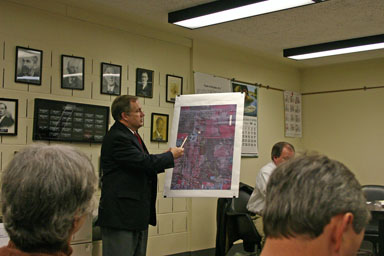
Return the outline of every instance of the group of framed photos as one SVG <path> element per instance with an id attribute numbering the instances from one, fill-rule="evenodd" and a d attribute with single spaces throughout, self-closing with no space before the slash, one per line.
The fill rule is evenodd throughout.
<path id="1" fill-rule="evenodd" d="M 15 82 L 28 84 L 41 85 L 42 75 L 42 69 L 43 51 L 35 49 L 16 46 Z M 61 88 L 77 90 L 84 90 L 85 58 L 76 56 L 61 55 Z M 101 62 L 101 86 L 100 93 L 104 94 L 117 96 L 121 94 L 121 86 L 122 66 L 114 64 Z M 17 135 L 17 129 L 18 99 L 12 99 L 0 98 L 0 135 Z M 151 133 L 150 140 L 156 142 L 168 142 L 169 115 L 158 113 L 152 113 L 151 122 Z M 153 85 L 154 71 L 137 67 L 136 72 L 136 96 L 148 98 L 153 98 Z M 177 96 L 183 94 L 183 77 L 167 74 L 166 77 L 166 102 L 174 103 Z M 50 131 L 56 127 L 40 124 L 39 129 L 36 128 L 37 123 L 35 123 L 34 139 L 51 139 L 49 134 L 53 134 L 57 131 Z M 73 139 L 69 132 L 65 132 L 59 136 L 55 136 L 54 140 L 64 140 L 68 141 Z M 43 123 L 43 117 L 49 114 L 40 113 L 42 109 L 38 114 L 35 109 L 35 115 L 39 116 Z M 78 138 L 74 141 L 81 141 L 85 138 Z M 45 126 L 49 127 L 44 130 Z"/>
<path id="2" fill-rule="evenodd" d="M 43 52 L 40 50 L 16 46 L 16 53 L 15 82 L 28 84 L 41 85 L 42 75 L 42 66 Z M 61 55 L 61 88 L 79 90 L 84 90 L 84 67 L 85 59 L 82 57 L 65 55 Z M 122 65 L 113 64 L 101 62 L 101 80 L 100 93 L 102 94 L 113 95 L 117 96 L 121 94 L 121 87 Z M 153 98 L 153 83 L 154 71 L 137 67 L 136 72 L 136 96 L 148 98 Z M 176 96 L 183 94 L 183 77 L 167 74 L 166 77 L 166 102 L 174 103 Z"/>
<path id="3" fill-rule="evenodd" d="M 80 142 L 102 142 L 103 137 L 107 131 L 108 127 L 108 122 L 109 108 L 100 106 L 42 99 L 35 99 L 33 139 L 38 140 L 73 141 Z M 17 135 L 18 115 L 18 99 L 0 98 L 0 136 L 5 135 Z M 151 131 L 150 140 L 154 142 L 168 142 L 169 118 L 169 114 L 156 113 L 152 113 L 151 118 Z"/>

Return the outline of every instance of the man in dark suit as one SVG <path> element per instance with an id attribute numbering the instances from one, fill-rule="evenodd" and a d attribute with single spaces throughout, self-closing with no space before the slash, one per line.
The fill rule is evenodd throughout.
<path id="1" fill-rule="evenodd" d="M 7 111 L 7 107 L 5 103 L 0 103 L 0 127 L 9 127 L 13 125 L 14 123 L 14 121 L 12 117 Z"/>
<path id="2" fill-rule="evenodd" d="M 138 82 L 137 91 L 136 95 L 139 96 L 148 97 L 152 98 L 152 82 L 149 78 L 148 72 L 143 72 L 141 75 L 141 80 Z"/>
<path id="3" fill-rule="evenodd" d="M 69 59 L 67 63 L 66 70 L 67 71 L 64 75 L 63 84 L 63 88 L 74 89 L 80 89 L 80 90 L 84 89 L 83 82 L 83 78 L 82 73 L 83 73 L 81 60 L 79 59 L 72 58 L 74 59 Z"/>
<path id="4" fill-rule="evenodd" d="M 153 140 L 162 141 L 164 141 L 165 137 L 164 139 L 163 135 L 164 121 L 162 117 L 158 117 L 155 122 L 156 124 L 156 130 L 153 132 L 152 136 Z"/>
<path id="5" fill-rule="evenodd" d="M 143 126 L 144 114 L 136 96 L 123 95 L 116 98 L 112 104 L 112 116 L 116 121 L 104 138 L 101 150 L 102 185 L 98 219 L 97 223 L 101 228 L 103 244 L 103 256 L 145 256 L 148 234 L 148 224 L 156 225 L 156 212 L 155 207 L 157 191 L 157 173 L 163 172 L 165 168 L 170 168 L 174 166 L 174 159 L 178 158 L 184 154 L 184 148 L 170 148 L 167 152 L 160 154 L 149 154 L 147 148 L 136 131 Z"/>

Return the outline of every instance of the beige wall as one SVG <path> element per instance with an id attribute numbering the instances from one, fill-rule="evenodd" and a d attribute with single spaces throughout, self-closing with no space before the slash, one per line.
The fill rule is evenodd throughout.
<path id="1" fill-rule="evenodd" d="M 14 98 L 19 100 L 18 136 L 0 136 L 0 170 L 4 168 L 11 159 L 14 152 L 32 142 L 34 98 L 41 98 L 90 104 L 109 106 L 115 97 L 100 94 L 100 62 L 122 65 L 122 94 L 135 94 L 136 67 L 154 70 L 154 94 L 152 99 L 146 98 L 140 99 L 146 114 L 144 127 L 139 131 L 151 153 L 159 153 L 168 149 L 168 145 L 164 143 L 150 142 L 151 112 L 170 114 L 170 123 L 173 117 L 173 105 L 165 101 L 166 74 L 182 75 L 184 84 L 184 92 L 190 93 L 190 76 L 191 40 L 148 30 L 138 25 L 90 14 L 82 10 L 71 9 L 61 4 L 55 4 L 49 1 L 37 1 L 21 0 L 16 2 L 0 1 L 0 98 Z M 149 255 L 165 255 L 189 250 L 189 229 L 188 224 L 190 204 L 187 198 L 162 198 L 163 175 L 160 175 L 158 210 L 158 226 L 150 228 Z M 16 46 L 30 47 L 43 51 L 42 86 L 14 83 L 15 57 Z M 85 57 L 85 89 L 81 91 L 62 89 L 60 84 L 61 54 Z M 100 144 L 72 143 L 90 156 L 97 170 L 99 165 Z M 39 9 L 27 6 L 32 4 Z M 111 117 L 110 126 L 113 122 Z"/>
<path id="2" fill-rule="evenodd" d="M 227 78 L 234 78 L 238 80 L 253 83 L 259 83 L 287 90 L 300 91 L 300 74 L 298 70 L 273 63 L 237 49 L 229 48 L 211 42 L 195 41 L 193 45 L 193 70 Z M 258 171 L 262 166 L 270 161 L 270 154 L 272 146 L 275 142 L 283 140 L 289 141 L 296 146 L 299 150 L 302 148 L 301 139 L 292 139 L 284 137 L 284 124 L 283 95 L 281 91 L 269 90 L 263 88 L 259 89 L 258 116 L 258 134 L 259 158 L 243 158 L 241 164 L 241 172 L 240 181 L 255 186 L 255 178 Z M 197 250 L 214 247 L 215 243 L 216 221 L 216 198 L 193 198 L 191 210 L 192 217 L 191 236 L 191 250 Z"/>
<path id="3" fill-rule="evenodd" d="M 383 116 L 384 104 L 384 89 L 365 90 L 303 96 L 303 143 L 308 150 L 315 150 L 345 163 L 356 175 L 362 184 L 384 184 L 384 166 L 381 162 L 384 140 L 384 120 Z M 384 59 L 373 60 L 308 69 L 302 72 L 303 92 L 309 92 L 367 87 L 384 86 Z"/>

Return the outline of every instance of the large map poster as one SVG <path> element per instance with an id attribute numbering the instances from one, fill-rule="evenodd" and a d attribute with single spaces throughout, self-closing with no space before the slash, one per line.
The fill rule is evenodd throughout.
<path id="1" fill-rule="evenodd" d="M 176 99 L 175 107 L 175 111 L 171 135 L 171 146 L 183 146 L 185 150 L 184 156 L 175 161 L 175 167 L 171 170 L 166 171 L 164 195 L 168 197 L 230 197 L 237 196 L 239 181 L 242 135 L 244 99 L 244 94 L 240 93 L 221 93 L 217 94 L 183 95 Z"/>

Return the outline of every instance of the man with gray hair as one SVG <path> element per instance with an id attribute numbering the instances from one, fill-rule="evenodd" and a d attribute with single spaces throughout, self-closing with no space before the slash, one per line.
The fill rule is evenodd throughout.
<path id="1" fill-rule="evenodd" d="M 267 238 L 261 256 L 305 256 L 309 255 L 330 256 L 345 256 L 356 255 L 361 243 L 366 225 L 371 217 L 366 205 L 366 200 L 359 184 L 354 175 L 346 166 L 339 162 L 320 155 L 311 156 L 302 156 L 279 166 L 271 176 L 267 186 L 266 203 L 263 216 L 264 222 L 264 230 Z"/>
<path id="2" fill-rule="evenodd" d="M 66 256 L 72 253 L 70 242 L 72 236 L 81 226 L 85 220 L 86 215 L 92 211 L 94 193 L 97 187 L 97 179 L 92 164 L 85 154 L 67 146 L 57 145 L 52 146 L 37 144 L 28 147 L 17 153 L 3 172 L 1 182 L 1 194 L 3 222 L 10 239 L 8 246 L 0 248 L 0 256 Z"/>

